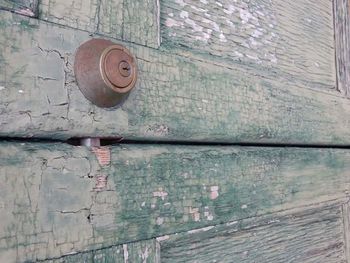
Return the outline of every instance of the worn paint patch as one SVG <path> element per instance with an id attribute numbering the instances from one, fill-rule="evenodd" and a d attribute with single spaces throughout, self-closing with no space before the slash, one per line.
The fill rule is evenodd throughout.
<path id="1" fill-rule="evenodd" d="M 128 263 L 129 255 L 128 249 L 128 245 L 126 244 L 124 244 L 123 247 L 124 261 L 124 263 Z"/>
<path id="2" fill-rule="evenodd" d="M 200 221 L 201 216 L 199 210 L 199 208 L 191 207 L 189 207 L 189 213 L 192 217 L 193 221 L 197 222 Z"/>
<path id="3" fill-rule="evenodd" d="M 214 199 L 218 198 L 219 194 L 219 186 L 211 186 L 210 189 L 210 199 L 214 200 Z"/>
<path id="4" fill-rule="evenodd" d="M 111 156 L 109 147 L 92 147 L 92 150 L 95 154 L 97 158 L 100 165 L 102 166 L 106 166 L 110 164 Z"/>
<path id="5" fill-rule="evenodd" d="M 166 200 L 165 199 L 168 195 L 168 193 L 162 190 L 157 191 L 153 192 L 153 197 L 158 197 L 162 199 L 162 200 Z"/>
<path id="6" fill-rule="evenodd" d="M 266 0 L 254 1 L 242 0 L 230 1 L 226 0 L 214 1 L 206 1 L 188 0 L 177 3 L 169 0 L 164 0 L 162 11 L 162 41 L 173 50 L 174 46 L 184 49 L 190 48 L 195 53 L 203 53 L 214 57 L 219 61 L 223 60 L 230 63 L 244 63 L 256 69 L 256 64 L 260 69 L 265 68 L 270 76 L 272 67 L 280 78 L 283 73 L 286 77 L 297 76 L 302 80 L 308 80 L 319 86 L 320 82 L 327 84 L 328 88 L 332 90 L 335 84 L 334 49 L 333 30 L 332 1 L 324 0 L 297 0 L 287 2 L 283 0 L 270 1 Z M 208 56 L 203 57 L 210 60 Z"/>
<path id="7" fill-rule="evenodd" d="M 105 187 L 106 189 L 107 183 L 107 181 L 108 177 L 104 175 L 98 175 L 100 176 L 96 176 L 96 183 L 94 189 L 96 191 L 102 191 Z"/>

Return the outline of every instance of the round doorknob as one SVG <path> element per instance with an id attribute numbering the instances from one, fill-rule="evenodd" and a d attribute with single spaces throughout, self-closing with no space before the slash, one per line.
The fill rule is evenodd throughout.
<path id="1" fill-rule="evenodd" d="M 74 71 L 78 86 L 84 96 L 94 104 L 100 107 L 114 107 L 124 100 L 136 83 L 137 77 L 137 72 L 136 61 L 133 55 L 123 46 L 116 44 L 111 41 L 103 39 L 92 39 L 82 44 L 78 49 L 75 56 Z"/>

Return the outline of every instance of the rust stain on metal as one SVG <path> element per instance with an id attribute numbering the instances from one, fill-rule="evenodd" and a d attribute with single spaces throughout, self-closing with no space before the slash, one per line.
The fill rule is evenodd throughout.
<path id="1" fill-rule="evenodd" d="M 102 39 L 91 39 L 80 46 L 76 53 L 74 67 L 74 71 L 79 88 L 86 98 L 99 107 L 114 107 L 123 101 L 127 96 L 131 89 L 135 86 L 137 79 L 137 71 L 136 60 L 132 54 L 123 46 L 115 44 L 111 41 Z"/>

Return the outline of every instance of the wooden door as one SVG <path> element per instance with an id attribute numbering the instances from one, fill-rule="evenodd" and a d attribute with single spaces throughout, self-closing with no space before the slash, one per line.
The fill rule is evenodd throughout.
<path id="1" fill-rule="evenodd" d="M 350 171 L 349 30 L 349 2 L 345 0 L 159 0 L 42 0 L 0 1 L 0 262 L 319 262 L 350 262 L 350 218 L 349 211 Z M 73 68 L 75 51 L 84 42 L 92 38 L 105 38 L 125 46 L 137 57 L 138 81 L 127 100 L 115 109 L 98 108 L 86 99 L 77 86 Z M 79 138 L 101 138 L 102 147 L 89 147 L 77 145 Z"/>

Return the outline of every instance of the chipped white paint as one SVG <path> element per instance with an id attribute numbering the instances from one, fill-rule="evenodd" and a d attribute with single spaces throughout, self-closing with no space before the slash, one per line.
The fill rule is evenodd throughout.
<path id="1" fill-rule="evenodd" d="M 166 240 L 169 239 L 169 235 L 164 235 L 166 236 L 161 236 L 156 238 L 157 243 L 158 242 L 161 242 Z"/>
<path id="2" fill-rule="evenodd" d="M 160 197 L 163 201 L 168 195 L 168 193 L 164 191 L 160 190 L 160 191 L 153 192 L 153 197 Z"/>
<path id="3" fill-rule="evenodd" d="M 250 21 L 249 20 L 254 18 L 254 17 L 248 10 L 242 9 L 240 7 L 239 12 L 242 24 L 246 24 Z"/>
<path id="4" fill-rule="evenodd" d="M 175 20 L 174 19 L 170 17 L 171 18 L 167 18 L 166 22 L 166 26 L 169 27 L 181 26 L 184 24 L 180 22 Z"/>
<path id="5" fill-rule="evenodd" d="M 200 217 L 199 208 L 195 208 L 189 207 L 189 212 L 192 216 L 192 219 L 196 222 L 200 221 Z"/>
<path id="6" fill-rule="evenodd" d="M 18 89 L 18 93 L 24 93 L 24 91 L 20 89 L 19 91 Z"/>
<path id="7" fill-rule="evenodd" d="M 206 0 L 200 1 L 188 0 L 190 1 L 176 0 L 179 7 L 171 10 L 168 14 L 165 20 L 166 27 L 173 30 L 169 30 L 168 35 L 175 38 L 180 37 L 181 41 L 186 40 L 181 37 L 188 33 L 187 37 L 189 41 L 193 40 L 201 42 L 207 45 L 212 44 L 225 45 L 221 49 L 229 53 L 233 59 L 245 59 L 250 62 L 262 64 L 262 62 L 276 64 L 277 62 L 277 57 L 274 50 L 268 50 L 264 47 L 268 44 L 276 41 L 279 37 L 274 33 L 266 30 L 266 20 L 274 27 L 277 23 L 274 14 L 266 10 L 264 4 L 257 3 L 252 6 L 248 5 L 245 0 L 229 1 L 218 1 L 214 2 L 215 8 Z M 196 11 L 192 13 L 182 9 L 186 6 Z M 253 52 L 247 52 L 246 49 L 257 50 Z M 251 37 L 243 37 L 246 32 Z M 212 48 L 209 52 L 213 53 Z M 239 39 L 235 36 L 241 36 Z M 177 28 L 181 28 L 180 32 Z"/>
<path id="8" fill-rule="evenodd" d="M 188 18 L 189 15 L 187 11 L 181 11 L 180 13 L 180 17 L 184 19 L 187 18 Z"/>
<path id="9" fill-rule="evenodd" d="M 6 88 L 4 86 L 0 86 L 0 91 L 4 90 Z"/>
<path id="10" fill-rule="evenodd" d="M 243 205 L 242 204 L 241 209 L 247 209 L 249 207 L 247 205 Z"/>
<path id="11" fill-rule="evenodd" d="M 176 0 L 174 1 L 182 7 L 186 6 L 186 3 L 182 0 Z"/>
<path id="12" fill-rule="evenodd" d="M 206 227 L 197 229 L 192 229 L 194 230 L 186 231 L 188 232 L 186 233 L 193 234 L 201 232 L 205 232 L 210 230 L 214 228 L 214 226 L 210 226 Z"/>
<path id="13" fill-rule="evenodd" d="M 238 224 L 238 221 L 232 221 L 225 224 L 228 226 L 230 226 Z"/>
<path id="14" fill-rule="evenodd" d="M 212 221 L 214 218 L 212 214 L 211 215 L 210 211 L 206 211 L 204 212 L 204 216 L 208 221 Z"/>
<path id="15" fill-rule="evenodd" d="M 218 198 L 219 194 L 219 186 L 211 186 L 210 189 L 211 193 L 210 191 L 210 199 L 211 199 L 213 200 Z"/>
<path id="16" fill-rule="evenodd" d="M 123 244 L 123 251 L 124 259 L 124 263 L 128 263 L 128 258 L 129 256 L 127 244 Z"/>
<path id="17" fill-rule="evenodd" d="M 203 27 L 199 25 L 197 25 L 195 21 L 191 19 L 187 18 L 185 19 L 185 23 L 191 26 L 194 32 L 201 32 L 203 31 Z"/>

